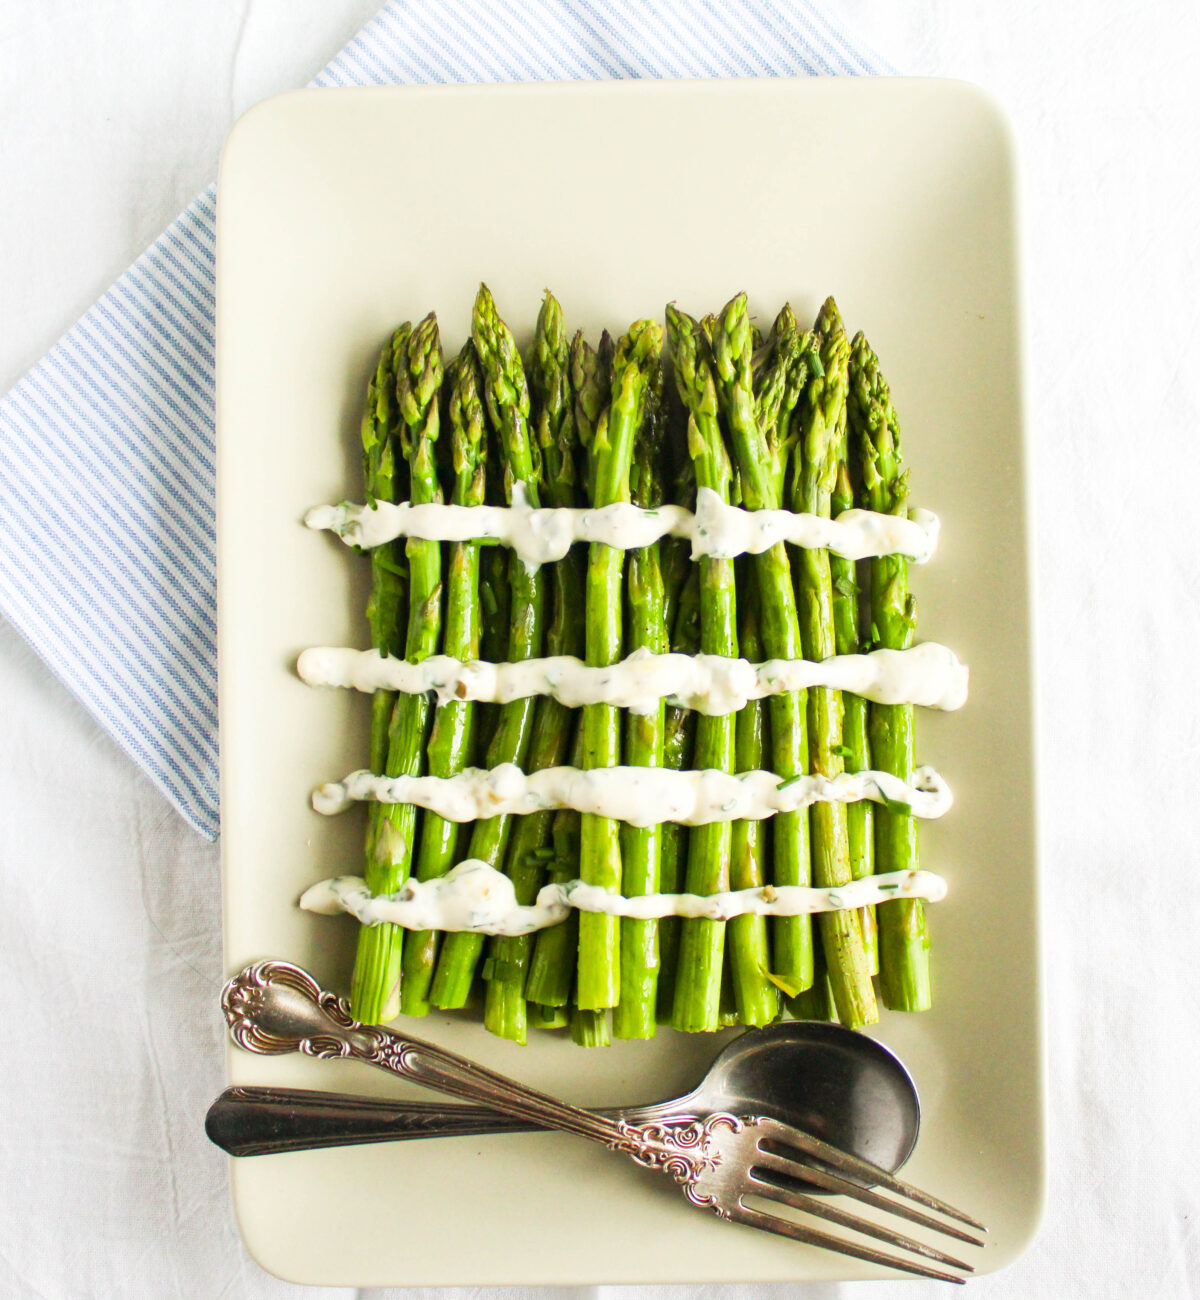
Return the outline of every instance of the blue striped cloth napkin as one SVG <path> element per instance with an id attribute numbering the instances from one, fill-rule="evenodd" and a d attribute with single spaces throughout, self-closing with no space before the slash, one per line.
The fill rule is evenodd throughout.
<path id="1" fill-rule="evenodd" d="M 0 403 L 0 610 L 201 834 L 214 839 L 219 828 L 214 503 L 214 325 L 215 187 L 210 185 Z M 629 78 L 685 78 L 865 74 L 890 70 L 847 38 L 808 0 L 391 0 L 311 83 L 320 86 Z"/>

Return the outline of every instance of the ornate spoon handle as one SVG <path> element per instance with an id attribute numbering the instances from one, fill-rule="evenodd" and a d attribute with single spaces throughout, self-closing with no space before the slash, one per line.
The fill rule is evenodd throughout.
<path id="1" fill-rule="evenodd" d="M 232 1156 L 243 1157 L 370 1143 L 459 1136 L 477 1136 L 538 1131 L 534 1125 L 483 1107 L 450 1103 L 375 1098 L 318 1091 L 261 1086 L 233 1086 L 225 1089 L 211 1104 L 204 1123 L 208 1138 Z M 681 1109 L 667 1104 L 601 1109 L 601 1114 L 639 1124 L 670 1119 Z M 712 1107 L 697 1112 L 707 1116 Z"/>
<path id="2" fill-rule="evenodd" d="M 342 1000 L 320 988 L 308 973 L 289 963 L 270 959 L 247 967 L 224 988 L 222 1004 L 233 1040 L 247 1050 L 262 1054 L 300 1053 L 323 1058 L 351 1057 L 390 1071 L 412 1082 L 504 1113 L 532 1125 L 569 1132 L 623 1152 L 647 1167 L 662 1169 L 684 1182 L 693 1171 L 696 1119 L 690 1115 L 668 1123 L 644 1127 L 578 1108 L 499 1074 L 433 1044 L 378 1026 L 366 1026 L 354 1020 Z"/>

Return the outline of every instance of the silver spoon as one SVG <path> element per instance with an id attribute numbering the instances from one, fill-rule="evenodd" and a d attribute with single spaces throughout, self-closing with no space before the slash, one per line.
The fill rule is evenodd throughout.
<path id="1" fill-rule="evenodd" d="M 902 1167 L 916 1144 L 920 1121 L 919 1101 L 911 1076 L 893 1053 L 875 1040 L 835 1024 L 791 1020 L 741 1034 L 723 1048 L 696 1089 L 666 1102 L 599 1112 L 639 1123 L 685 1114 L 704 1116 L 718 1112 L 760 1115 L 780 1120 L 889 1171 Z M 322 1092 L 264 1087 L 227 1088 L 208 1110 L 205 1130 L 212 1141 L 235 1157 L 405 1139 L 535 1131 L 535 1127 L 481 1107 L 435 1102 L 392 1101 Z"/>

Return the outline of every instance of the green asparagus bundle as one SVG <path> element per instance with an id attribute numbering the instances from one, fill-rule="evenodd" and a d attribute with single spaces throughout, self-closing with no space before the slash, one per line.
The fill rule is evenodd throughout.
<path id="1" fill-rule="evenodd" d="M 876 356 L 860 332 L 851 347 L 849 408 L 850 430 L 861 465 L 860 504 L 866 508 L 896 515 L 907 512 L 908 482 L 901 455 L 899 422 Z M 923 1011 L 932 1004 L 925 910 L 921 899 L 896 900 L 881 904 L 878 910 L 880 987 L 885 1006 L 894 1010 Z M 906 649 L 912 644 L 916 618 L 915 603 L 908 590 L 908 560 L 893 554 L 870 560 L 870 604 L 874 644 L 887 649 Z M 872 766 L 911 781 L 915 762 L 914 711 L 912 705 L 869 705 L 869 737 Z M 918 868 L 918 824 L 907 808 L 892 804 L 875 811 L 875 871 L 879 874 Z"/>
<path id="2" fill-rule="evenodd" d="M 831 299 L 824 305 L 818 324 L 823 374 L 809 380 L 800 414 L 802 432 L 793 459 L 791 509 L 829 517 L 838 464 L 838 427 L 846 397 L 849 345 Z M 878 1021 L 878 1012 L 868 951 L 857 917 L 849 911 L 821 913 L 819 930 L 832 993 L 841 1023 L 855 1028 Z M 800 549 L 798 587 L 801 631 L 805 658 L 819 662 L 835 654 L 832 576 L 827 550 Z M 820 801 L 811 807 L 812 873 L 817 886 L 833 887 L 849 883 L 852 878 L 845 804 Z M 818 686 L 808 692 L 811 770 L 830 779 L 844 772 L 841 692 Z"/>
<path id="3" fill-rule="evenodd" d="M 443 377 L 442 353 L 436 318 L 431 312 L 413 331 L 398 330 L 393 338 L 392 361 L 400 419 L 399 438 L 410 472 L 410 500 L 417 504 L 441 502 L 434 450 L 439 431 L 439 392 Z M 363 1023 L 379 1023 L 393 1018 L 398 1013 L 403 941 L 397 926 L 380 925 L 361 929 L 351 992 L 352 1013 Z M 409 610 L 405 652 L 410 662 L 419 662 L 437 651 L 441 624 L 441 555 L 439 543 L 410 538 L 406 543 L 409 577 Z M 408 876 L 412 861 L 417 819 L 414 806 L 399 804 L 387 806 L 369 825 L 367 883 L 374 894 L 395 893 Z M 389 724 L 385 772 L 388 776 L 419 775 L 424 765 L 429 703 L 426 695 L 400 695 L 394 703 Z"/>
<path id="4" fill-rule="evenodd" d="M 397 328 L 371 377 L 361 429 L 366 502 L 440 503 L 439 468 L 454 506 L 512 503 L 519 483 L 532 506 L 691 505 L 699 488 L 751 511 L 782 507 L 829 518 L 854 506 L 900 515 L 908 509 L 898 423 L 877 359 L 860 333 L 851 346 L 832 298 L 806 333 L 785 305 L 764 340 L 749 317 L 745 294 L 699 321 L 669 305 L 670 379 L 661 361 L 662 328 L 640 320 L 614 345 L 607 332 L 593 350 L 578 333 L 569 345 L 559 302 L 546 293 L 525 363 L 486 286 L 479 287 L 468 344 L 444 373 L 436 318 Z M 352 988 L 353 1012 L 367 1023 L 465 1005 L 482 965 L 485 1026 L 498 1035 L 524 1043 L 529 1027 L 563 1029 L 581 1046 L 654 1036 L 659 1019 L 687 1032 L 776 1020 L 783 991 L 790 1014 L 863 1026 L 878 1018 L 872 975 L 878 970 L 884 1005 L 914 1011 L 931 1004 L 924 904 L 908 899 L 818 917 L 640 920 L 572 910 L 561 924 L 524 936 L 403 931 L 390 923 L 361 927 Z M 688 540 L 674 537 L 632 551 L 595 543 L 537 571 L 515 553 L 483 541 L 385 543 L 371 552 L 370 634 L 375 650 L 418 662 L 439 651 L 458 660 L 522 661 L 548 653 L 607 667 L 633 651 L 815 660 L 912 645 L 915 614 L 903 555 L 870 560 L 870 634 L 863 628 L 856 564 L 824 550 L 777 545 L 756 556 L 690 558 Z M 917 866 L 917 826 L 906 804 L 822 802 L 766 820 L 640 827 L 566 809 L 485 818 L 467 828 L 405 803 L 370 805 L 364 874 L 372 895 L 395 895 L 409 874 L 432 881 L 467 855 L 505 870 L 520 905 L 533 904 L 543 882 L 582 881 L 626 895 L 759 889 L 811 882 L 826 888 Z M 734 772 L 767 768 L 788 779 L 877 768 L 913 780 L 915 711 L 817 687 L 752 701 L 738 714 L 707 717 L 662 700 L 646 715 L 593 704 L 574 711 L 547 694 L 491 706 L 380 691 L 373 696 L 370 765 L 378 774 L 452 777 L 469 766 L 688 768 Z"/>
<path id="5" fill-rule="evenodd" d="M 511 501 L 515 483 L 523 483 L 528 501 L 536 506 L 541 504 L 542 459 L 529 427 L 530 399 L 524 368 L 512 333 L 500 318 L 490 291 L 481 285 L 473 310 L 472 337 L 483 377 L 486 408 L 500 444 L 507 500 Z M 544 578 L 540 570 L 530 571 L 518 560 L 510 556 L 509 573 L 511 596 L 510 632 L 506 658 L 514 662 L 541 655 L 544 626 Z M 483 935 L 462 930 L 448 936 L 442 945 L 429 1000 L 440 1009 L 460 1008 L 466 1003 L 483 948 Z M 527 697 L 501 706 L 487 753 L 487 767 L 513 762 L 524 769 L 532 736 L 536 700 Z M 474 823 L 468 855 L 497 868 L 503 864 L 513 818 L 505 814 Z"/>
<path id="6" fill-rule="evenodd" d="M 648 389 L 661 352 L 662 329 L 655 321 L 638 321 L 618 342 L 613 361 L 611 397 L 608 409 L 600 415 L 588 445 L 591 506 L 599 507 L 630 500 L 630 477 L 634 444 L 643 419 Z M 586 601 L 586 660 L 589 665 L 612 665 L 622 657 L 624 552 L 597 542 L 589 547 Z M 617 1005 L 620 992 L 619 927 L 616 917 L 587 912 L 579 918 L 579 947 L 576 992 L 577 1005 L 583 1010 L 600 1010 Z M 623 887 L 619 822 L 587 813 L 582 818 L 580 879 L 616 893 Z M 619 710 L 607 705 L 588 705 L 583 709 L 584 767 L 612 767 L 620 763 Z"/>
<path id="7" fill-rule="evenodd" d="M 577 438 L 569 382 L 569 350 L 560 304 L 547 291 L 538 318 L 529 368 L 533 416 L 532 426 L 544 468 L 544 497 L 547 505 L 565 508 L 576 504 Z M 485 1026 L 493 1033 L 520 1042 L 526 1041 L 525 982 L 534 947 L 534 935 L 492 938 L 486 968 Z M 554 812 L 545 809 L 518 819 L 510 837 L 505 870 L 513 882 L 518 904 L 533 904 L 553 854 L 551 839 Z M 546 635 L 546 654 L 581 656 L 584 648 L 583 576 L 578 553 L 572 553 L 554 565 L 550 575 L 552 616 Z M 574 722 L 573 712 L 551 697 L 537 699 L 526 771 L 531 772 L 562 765 L 567 761 Z"/>
<path id="8" fill-rule="evenodd" d="M 483 403 L 474 346 L 468 342 L 446 376 L 450 392 L 448 411 L 454 478 L 451 502 L 462 507 L 484 504 L 487 460 Z M 442 652 L 466 662 L 477 657 L 480 651 L 480 623 L 479 578 L 481 542 L 469 541 L 454 543 L 450 550 Z M 469 765 L 472 754 L 476 705 L 453 699 L 437 709 L 427 751 L 427 773 L 442 778 L 453 776 Z M 416 931 L 405 940 L 400 1006 L 403 1015 L 426 1015 L 429 1009 L 428 996 L 442 937 L 438 931 Z M 414 874 L 421 881 L 445 875 L 457 861 L 459 826 L 427 810 L 421 820 L 421 834 Z"/>
<path id="9" fill-rule="evenodd" d="M 730 499 L 732 468 L 718 419 L 716 389 L 709 342 L 701 323 L 668 304 L 667 321 L 675 380 L 681 401 L 688 413 L 688 448 L 694 464 L 697 488 L 712 490 L 722 502 Z M 690 1032 L 718 1028 L 724 950 L 725 922 L 691 918 L 682 924 L 676 971 L 672 1022 L 676 1028 Z M 733 657 L 737 655 L 735 576 L 732 561 L 709 556 L 700 561 L 701 649 L 706 653 Z M 733 825 L 724 821 L 694 828 L 689 835 L 686 886 L 688 893 L 711 894 L 728 889 Z M 735 715 L 704 716 L 697 721 L 694 767 L 733 772 L 735 757 Z"/>

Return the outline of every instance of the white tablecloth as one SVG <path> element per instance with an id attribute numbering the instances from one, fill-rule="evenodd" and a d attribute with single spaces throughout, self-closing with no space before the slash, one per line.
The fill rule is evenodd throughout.
<path id="1" fill-rule="evenodd" d="M 1024 173 L 1046 894 L 1052 1168 L 1046 1225 L 1036 1246 L 1010 1271 L 972 1283 L 976 1293 L 1007 1297 L 1186 1297 L 1200 1290 L 1196 989 L 1198 700 L 1193 663 L 1200 638 L 1200 587 L 1193 505 L 1200 438 L 1200 100 L 1193 89 L 1200 11 L 1191 1 L 986 0 L 968 6 L 949 0 L 828 0 L 901 69 L 970 79 L 993 89 L 1017 125 Z M 217 851 L 194 836 L 6 624 L 0 626 L 0 955 L 9 1008 L 0 1061 L 0 1296 L 267 1298 L 312 1294 L 268 1278 L 242 1252 L 229 1204 L 224 1156 L 203 1139 L 199 1117 L 222 1084 L 221 1031 L 214 1002 L 221 978 Z M 237 114 L 265 95 L 303 82 L 376 8 L 375 0 L 227 0 L 214 4 L 129 0 L 6 0 L 0 13 L 0 384 L 3 391 L 211 177 L 222 138 Z M 932 1286 L 885 1283 L 873 1295 L 932 1296 Z M 779 1288 L 728 1288 L 721 1295 L 779 1294 Z M 851 1289 L 824 1285 L 805 1294 L 838 1297 Z"/>

